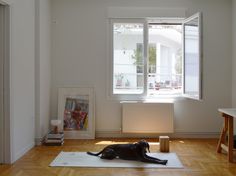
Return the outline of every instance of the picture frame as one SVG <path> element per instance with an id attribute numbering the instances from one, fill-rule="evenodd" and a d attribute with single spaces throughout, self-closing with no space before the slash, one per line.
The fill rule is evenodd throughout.
<path id="1" fill-rule="evenodd" d="M 65 139 L 94 139 L 95 137 L 95 113 L 94 100 L 95 102 L 94 95 L 94 89 L 90 87 L 60 87 L 62 88 L 58 88 L 58 119 L 59 119 L 63 122 L 59 127 L 59 131 L 64 131 L 64 135 Z"/>

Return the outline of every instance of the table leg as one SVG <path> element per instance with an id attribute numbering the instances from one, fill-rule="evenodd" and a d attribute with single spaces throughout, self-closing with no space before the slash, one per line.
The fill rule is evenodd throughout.
<path id="1" fill-rule="evenodd" d="M 228 128 L 228 118 L 226 117 L 224 117 L 224 124 L 222 128 L 221 134 L 218 142 L 217 148 L 217 152 L 220 153 L 221 153 L 222 149 L 221 146 L 222 142 L 224 144 L 225 143 L 225 139 Z"/>
<path id="2" fill-rule="evenodd" d="M 231 117 L 228 117 L 228 158 L 229 162 L 233 162 L 233 140 L 234 142 L 233 133 L 233 117 L 229 116 Z"/>

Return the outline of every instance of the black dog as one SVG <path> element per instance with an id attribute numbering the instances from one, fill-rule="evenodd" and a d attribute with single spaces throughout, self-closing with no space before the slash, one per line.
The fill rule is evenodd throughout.
<path id="1" fill-rule="evenodd" d="M 166 165 L 168 160 L 160 160 L 160 159 L 149 156 L 146 154 L 148 149 L 149 153 L 149 143 L 144 140 L 142 140 L 134 144 L 119 144 L 109 145 L 106 147 L 101 151 L 97 153 L 95 153 L 87 152 L 87 154 L 95 156 L 99 156 L 101 153 L 101 159 L 109 159 L 111 160 L 117 157 L 121 159 L 128 160 L 133 160 L 145 162 L 149 163 L 153 163 Z"/>

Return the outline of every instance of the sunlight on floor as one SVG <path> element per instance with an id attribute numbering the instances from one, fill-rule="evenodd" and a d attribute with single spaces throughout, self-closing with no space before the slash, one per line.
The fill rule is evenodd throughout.
<path id="1" fill-rule="evenodd" d="M 97 145 L 105 145 L 120 144 L 128 144 L 131 142 L 122 142 L 118 141 L 120 142 L 112 141 L 101 141 L 94 144 Z M 159 142 L 148 142 L 150 146 L 155 145 L 160 145 Z"/>
<path id="2" fill-rule="evenodd" d="M 149 142 L 149 145 L 160 145 L 160 143 L 158 142 Z"/>
<path id="3" fill-rule="evenodd" d="M 123 142 L 109 141 L 101 141 L 94 144 L 97 145 L 106 145 L 119 144 L 127 144 L 130 142 Z"/>

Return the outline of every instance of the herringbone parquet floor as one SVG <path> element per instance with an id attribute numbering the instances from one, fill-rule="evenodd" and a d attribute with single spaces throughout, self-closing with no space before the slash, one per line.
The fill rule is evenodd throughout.
<path id="1" fill-rule="evenodd" d="M 112 143 L 135 142 L 140 139 L 97 139 L 95 140 L 66 140 L 64 146 L 37 146 L 32 149 L 12 165 L 0 165 L 0 176 L 5 176 L 72 176 L 76 175 L 81 176 L 116 176 L 120 175 L 129 176 L 175 176 L 236 176 L 236 163 L 228 163 L 227 156 L 224 154 L 220 154 L 216 153 L 217 139 L 175 139 L 170 142 L 170 152 L 176 152 L 185 167 L 182 169 L 155 169 L 113 168 L 90 168 L 50 167 L 48 166 L 57 155 L 61 151 L 98 151 L 107 145 Z M 147 139 L 151 147 L 151 152 L 159 151 L 158 141 L 154 139 Z"/>

